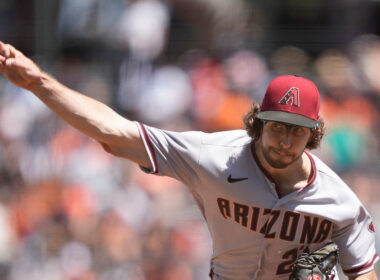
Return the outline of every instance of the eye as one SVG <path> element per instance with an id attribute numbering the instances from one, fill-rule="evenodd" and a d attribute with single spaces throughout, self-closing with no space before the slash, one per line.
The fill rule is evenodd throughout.
<path id="1" fill-rule="evenodd" d="M 273 122 L 270 127 L 271 127 L 271 130 L 275 132 L 282 132 L 286 131 L 286 127 L 282 124 L 275 122 Z"/>
<path id="2" fill-rule="evenodd" d="M 297 136 L 304 135 L 306 132 L 305 128 L 301 127 L 296 127 L 298 126 L 292 128 L 292 133 L 295 135 L 299 135 Z"/>

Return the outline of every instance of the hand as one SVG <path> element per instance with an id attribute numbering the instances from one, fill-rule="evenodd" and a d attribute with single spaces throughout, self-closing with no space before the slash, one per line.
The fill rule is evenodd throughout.
<path id="1" fill-rule="evenodd" d="M 0 72 L 11 82 L 17 86 L 30 90 L 36 83 L 40 83 L 42 71 L 40 69 L 33 61 L 25 56 L 19 51 L 12 46 L 4 43 L 0 41 Z"/>

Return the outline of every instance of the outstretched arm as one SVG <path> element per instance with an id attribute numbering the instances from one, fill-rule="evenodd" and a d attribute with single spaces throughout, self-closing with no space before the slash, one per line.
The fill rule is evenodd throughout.
<path id="1" fill-rule="evenodd" d="M 132 122 L 121 116 L 104 104 L 68 88 L 40 69 L 35 63 L 13 47 L 0 41 L 0 70 L 8 80 L 16 85 L 32 92 L 52 110 L 64 120 L 90 137 L 101 143 L 105 150 L 117 156 L 124 157 L 129 159 L 147 168 L 151 168 L 151 164 L 147 155 L 136 125 Z"/>

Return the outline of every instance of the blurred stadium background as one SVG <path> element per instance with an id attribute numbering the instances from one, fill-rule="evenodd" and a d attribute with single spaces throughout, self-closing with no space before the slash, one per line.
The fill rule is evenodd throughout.
<path id="1" fill-rule="evenodd" d="M 315 80 L 322 95 L 322 114 L 326 121 L 328 132 L 321 147 L 314 152 L 334 168 L 357 194 L 372 214 L 379 232 L 380 218 L 380 152 L 379 148 L 380 72 L 380 0 L 340 0 L 334 1 L 304 0 L 144 0 L 0 0 L 0 40 L 13 44 L 66 85 L 106 103 L 125 116 L 158 127 L 180 131 L 192 129 L 210 131 L 241 128 L 243 116 L 253 101 L 260 102 L 269 81 L 278 74 L 297 74 Z M 98 144 L 62 122 L 31 94 L 13 86 L 0 76 L 0 279 L 11 280 L 118 280 L 207 280 L 211 247 L 207 228 L 190 195 L 182 184 L 171 179 L 145 175 L 134 164 L 107 155 Z"/>

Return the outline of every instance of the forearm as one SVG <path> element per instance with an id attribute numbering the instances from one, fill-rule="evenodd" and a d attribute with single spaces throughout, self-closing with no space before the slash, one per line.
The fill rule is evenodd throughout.
<path id="1" fill-rule="evenodd" d="M 131 137 L 134 135 L 127 135 L 129 126 L 134 126 L 134 124 L 121 116 L 104 104 L 68 88 L 57 81 L 46 73 L 41 72 L 41 77 L 27 88 L 31 91 L 49 107 L 53 111 L 63 119 L 73 126 L 89 136 L 100 142 L 116 145 L 120 142 L 125 141 L 125 137 Z"/>
<path id="2" fill-rule="evenodd" d="M 137 127 L 134 123 L 121 116 L 104 104 L 68 88 L 41 70 L 34 62 L 12 46 L 4 43 L 0 41 L 0 72 L 11 82 L 17 86 L 24 88 L 32 92 L 46 104 L 50 109 L 67 122 L 87 135 L 101 143 L 105 150 L 117 156 L 127 158 L 147 168 L 151 167 L 150 160 L 146 152 Z"/>

